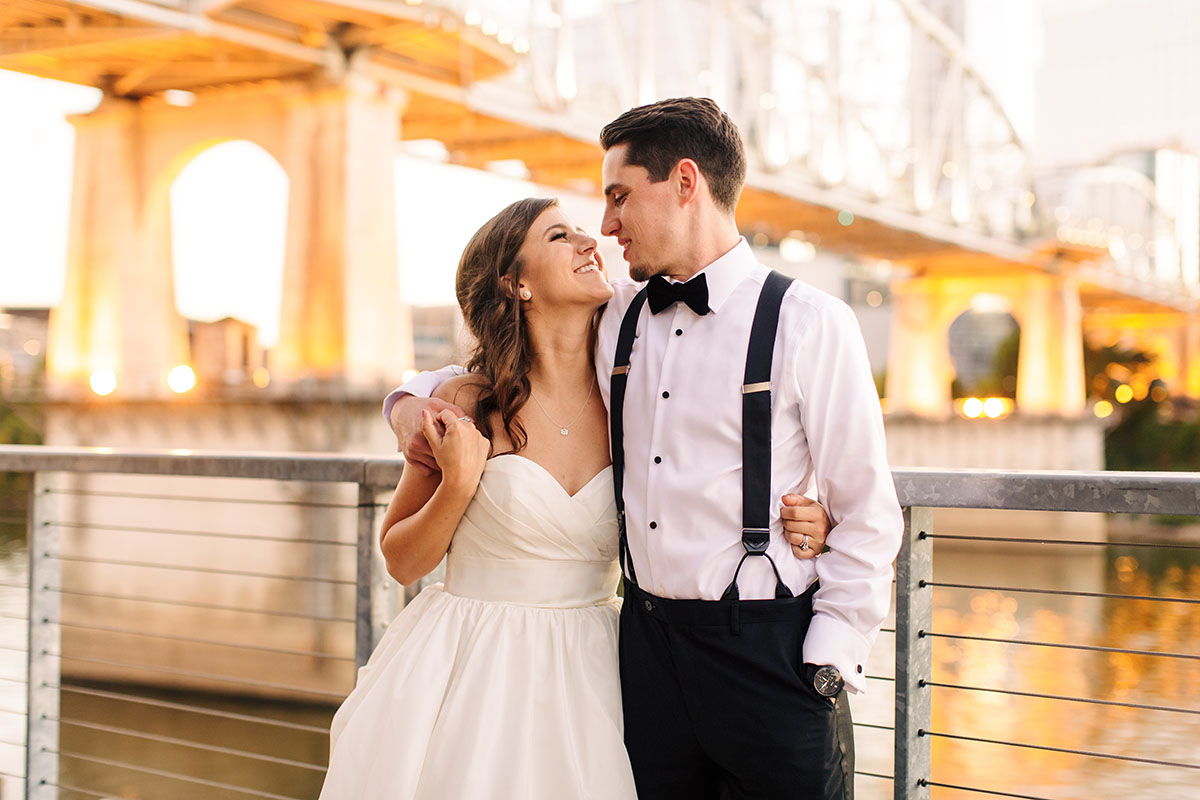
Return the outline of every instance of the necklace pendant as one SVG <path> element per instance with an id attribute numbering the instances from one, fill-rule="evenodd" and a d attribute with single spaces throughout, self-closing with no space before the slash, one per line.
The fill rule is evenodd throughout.
<path id="1" fill-rule="evenodd" d="M 566 436 L 568 435 L 568 428 L 564 427 L 560 429 L 560 431 L 561 435 Z"/>

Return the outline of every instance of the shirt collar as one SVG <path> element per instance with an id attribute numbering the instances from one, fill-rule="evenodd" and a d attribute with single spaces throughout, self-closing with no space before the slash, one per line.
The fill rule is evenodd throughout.
<path id="1" fill-rule="evenodd" d="M 719 313 L 721 307 L 741 282 L 747 277 L 754 266 L 758 263 L 750 246 L 744 237 L 740 237 L 738 242 L 734 247 L 701 270 L 696 274 L 705 274 L 708 289 L 709 307 L 713 313 Z"/>

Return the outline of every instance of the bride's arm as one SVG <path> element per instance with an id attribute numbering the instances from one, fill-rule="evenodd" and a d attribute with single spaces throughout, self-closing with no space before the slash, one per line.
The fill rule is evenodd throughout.
<path id="1" fill-rule="evenodd" d="M 449 547 L 451 539 L 476 489 L 491 446 L 470 421 L 459 420 L 452 411 L 443 410 L 437 419 L 426 412 L 422 422 L 441 473 L 430 474 L 422 470 L 406 468 L 385 514 L 381 530 L 381 547 L 389 574 L 402 584 L 409 584 L 426 575 L 438 565 Z"/>

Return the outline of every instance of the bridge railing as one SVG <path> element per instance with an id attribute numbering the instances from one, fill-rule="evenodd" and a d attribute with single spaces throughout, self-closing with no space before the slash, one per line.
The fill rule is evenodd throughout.
<path id="1" fill-rule="evenodd" d="M 315 454 L 140 452 L 0 446 L 0 470 L 34 476 L 28 511 L 28 572 L 0 558 L 0 619 L 10 623 L 0 647 L 0 770 L 6 785 L 32 798 L 58 797 L 61 789 L 86 797 L 120 796 L 130 786 L 143 796 L 315 798 L 326 765 L 330 716 L 403 598 L 382 568 L 376 543 L 378 512 L 403 467 L 399 459 Z M 896 470 L 894 476 L 906 519 L 905 543 L 898 559 L 894 625 L 884 628 L 869 673 L 872 702 L 894 700 L 894 711 L 855 703 L 859 744 L 859 797 L 919 798 L 959 788 L 970 793 L 1041 798 L 1028 774 L 1012 773 L 1004 783 L 972 783 L 936 756 L 934 742 L 1010 751 L 1055 753 L 1095 762 L 1145 765 L 1194 778 L 1200 758 L 1163 749 L 1151 756 L 1115 744 L 1106 750 L 1053 741 L 1035 725 L 986 736 L 946 712 L 964 695 L 1053 704 L 1064 715 L 1083 705 L 1142 715 L 1166 714 L 1193 720 L 1200 712 L 1173 698 L 1132 701 L 1114 690 L 1051 692 L 1020 685 L 1015 672 L 987 682 L 966 671 L 946 671 L 944 649 L 963 645 L 1200 664 L 1195 638 L 1174 646 L 1104 646 L 1082 635 L 1053 637 L 1011 630 L 965 631 L 940 618 L 934 595 L 969 592 L 973 602 L 1011 596 L 1086 596 L 1099 602 L 1132 602 L 1195 613 L 1198 595 L 1163 597 L 1133 591 L 1081 592 L 1055 584 L 1007 586 L 997 579 L 948 580 L 934 574 L 933 545 L 984 550 L 1009 544 L 1101 551 L 1113 542 L 1052 537 L 966 536 L 936 526 L 934 508 L 1195 515 L 1200 513 L 1200 475 Z M 1132 542 L 1128 546 L 1163 551 L 1200 545 Z M 16 504 L 6 495 L 3 518 L 9 519 Z M 894 640 L 894 672 L 884 666 Z"/>
<path id="2" fill-rule="evenodd" d="M 966 55 L 958 10 L 946 8 L 941 18 L 916 0 L 871 0 L 850 4 L 732 0 L 602 0 L 588 4 L 554 2 L 542 7 L 491 1 L 468 19 L 486 30 L 509 25 L 529 41 L 528 54 L 515 71 L 493 82 L 530 91 L 543 109 L 578 120 L 582 130 L 593 131 L 629 108 L 665 97 L 710 96 L 729 112 L 745 136 L 750 169 L 815 187 L 847 189 L 851 196 L 934 217 L 995 236 L 1019 240 L 1034 233 L 1032 168 L 1029 154 L 1000 101 Z M 664 46 L 663 31 L 669 31 L 682 46 Z"/>

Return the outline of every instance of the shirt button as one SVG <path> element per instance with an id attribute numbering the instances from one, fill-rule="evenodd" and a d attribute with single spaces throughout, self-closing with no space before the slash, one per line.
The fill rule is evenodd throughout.
<path id="1" fill-rule="evenodd" d="M 676 336 L 680 336 L 684 333 L 682 329 L 676 329 L 675 334 Z"/>
<path id="2" fill-rule="evenodd" d="M 662 458 L 659 456 L 655 456 L 654 458 L 654 462 L 655 464 L 659 464 L 662 462 Z"/>
<path id="3" fill-rule="evenodd" d="M 661 396 L 665 399 L 669 398 L 669 391 L 664 391 Z"/>
<path id="4" fill-rule="evenodd" d="M 654 604 L 649 600 L 644 600 L 644 607 L 647 612 L 652 612 L 654 609 Z"/>
<path id="5" fill-rule="evenodd" d="M 649 527 L 652 529 L 656 529 L 657 528 L 657 524 L 654 520 L 649 523 Z"/>

